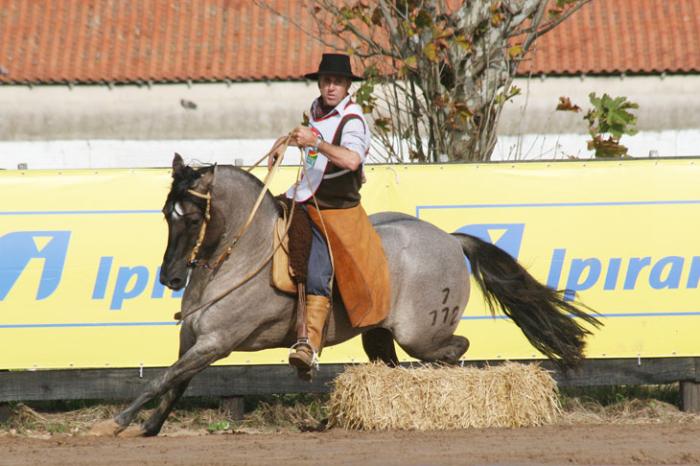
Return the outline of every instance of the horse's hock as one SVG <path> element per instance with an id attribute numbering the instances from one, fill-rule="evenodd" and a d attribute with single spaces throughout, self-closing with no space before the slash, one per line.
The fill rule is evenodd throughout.
<path id="1" fill-rule="evenodd" d="M 381 364 L 370 364 L 350 367 L 335 379 L 330 401 L 330 424 L 348 429 L 365 430 L 437 430 L 470 428 L 538 426 L 554 423 L 561 413 L 556 383 L 549 373 L 536 364 L 523 364 L 507 363 L 499 366 L 483 368 L 439 367 L 389 368 Z"/>

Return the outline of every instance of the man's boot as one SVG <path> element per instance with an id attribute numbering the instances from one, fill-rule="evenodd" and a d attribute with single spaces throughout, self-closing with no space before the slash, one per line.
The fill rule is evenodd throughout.
<path id="1" fill-rule="evenodd" d="M 308 337 L 308 342 L 300 341 L 294 346 L 294 350 L 289 357 L 289 363 L 298 369 L 300 375 L 304 372 L 310 372 L 315 362 L 315 355 L 320 351 L 323 332 L 330 306 L 329 298 L 317 295 L 306 295 L 306 321 Z"/>

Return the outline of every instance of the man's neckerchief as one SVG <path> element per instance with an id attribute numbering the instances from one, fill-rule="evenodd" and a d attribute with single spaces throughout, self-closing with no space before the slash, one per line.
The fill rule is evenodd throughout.
<path id="1" fill-rule="evenodd" d="M 320 119 L 326 116 L 335 109 L 335 106 L 328 106 L 323 103 L 322 97 L 318 97 L 312 109 L 313 113 L 312 117 L 316 120 Z"/>

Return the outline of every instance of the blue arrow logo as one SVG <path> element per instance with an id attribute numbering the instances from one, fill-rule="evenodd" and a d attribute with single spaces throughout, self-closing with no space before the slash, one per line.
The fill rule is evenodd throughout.
<path id="1" fill-rule="evenodd" d="M 498 247 L 503 250 L 517 260 L 520 251 L 525 225 L 521 224 L 479 224 L 465 225 L 458 229 L 457 232 L 477 237 Z"/>
<path id="2" fill-rule="evenodd" d="M 44 299 L 51 295 L 57 288 L 60 282 L 67 252 L 70 235 L 70 231 L 21 231 L 6 234 L 0 238 L 0 301 L 6 297 L 31 260 L 36 259 L 43 259 L 44 261 L 36 298 L 38 301 Z"/>

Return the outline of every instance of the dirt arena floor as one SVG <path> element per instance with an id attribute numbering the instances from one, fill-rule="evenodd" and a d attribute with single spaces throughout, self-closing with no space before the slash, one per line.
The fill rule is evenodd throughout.
<path id="1" fill-rule="evenodd" d="M 555 464 L 700 464 L 700 423 L 663 423 L 639 425 L 585 425 L 511 429 L 492 429 L 434 432 L 353 432 L 335 429 L 319 433 L 275 433 L 195 435 L 191 432 L 174 433 L 154 438 L 129 439 L 58 435 L 43 439 L 6 435 L 0 436 L 0 464 L 4 466 L 17 465 L 264 465 L 463 465 L 467 464 L 512 465 Z"/>

